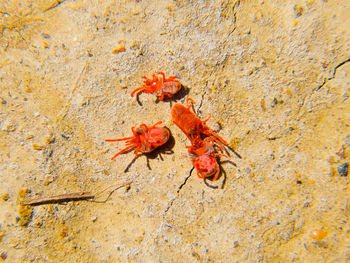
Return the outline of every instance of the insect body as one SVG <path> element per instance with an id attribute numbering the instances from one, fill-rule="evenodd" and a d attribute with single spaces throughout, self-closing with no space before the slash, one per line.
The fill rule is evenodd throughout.
<path id="1" fill-rule="evenodd" d="M 210 117 L 203 121 L 198 118 L 197 115 L 190 111 L 191 105 L 187 105 L 187 107 L 181 104 L 175 104 L 172 108 L 171 113 L 173 122 L 182 130 L 189 139 L 191 143 L 191 146 L 187 146 L 189 154 L 193 164 L 197 171 L 198 178 L 213 177 L 213 181 L 217 180 L 220 170 L 217 160 L 217 156 L 222 156 L 229 157 L 223 153 L 224 151 L 224 145 L 228 145 L 226 141 L 204 124 L 209 120 Z M 213 145 L 218 145 L 222 153 L 217 153 Z M 189 101 L 193 104 L 193 99 L 187 99 L 187 104 Z"/>
<path id="2" fill-rule="evenodd" d="M 152 151 L 156 148 L 164 144 L 168 141 L 170 134 L 168 129 L 164 127 L 155 127 L 163 122 L 160 121 L 149 127 L 145 124 L 141 124 L 138 128 L 132 127 L 131 129 L 133 133 L 133 136 L 119 139 L 110 139 L 104 140 L 107 142 L 126 141 L 126 148 L 125 148 L 113 156 L 112 160 L 116 158 L 119 155 L 131 149 L 136 147 L 135 156 L 137 157 L 139 152 L 147 153 Z"/>
<path id="3" fill-rule="evenodd" d="M 194 102 L 191 98 L 187 98 L 187 107 L 181 104 L 176 104 L 172 107 L 171 112 L 173 122 L 181 129 L 190 140 L 192 142 L 203 137 L 211 137 L 220 147 L 223 151 L 223 145 L 227 145 L 227 143 L 224 139 L 214 132 L 208 127 L 204 124 L 209 120 L 211 115 L 206 119 L 202 121 L 190 110 L 191 107 Z M 188 103 L 191 102 L 191 104 Z"/>
<path id="4" fill-rule="evenodd" d="M 157 75 L 153 73 L 152 79 L 148 78 L 145 76 L 143 76 L 144 80 L 144 85 L 139 88 L 135 89 L 131 94 L 131 97 L 142 92 L 155 94 L 159 99 L 160 101 L 164 100 L 164 96 L 167 96 L 169 99 L 181 89 L 181 84 L 178 79 L 177 81 L 177 76 L 171 76 L 168 78 L 166 78 L 164 73 L 162 72 L 158 72 Z"/>
<path id="5" fill-rule="evenodd" d="M 217 157 L 222 156 L 228 158 L 228 156 L 224 154 L 216 152 L 214 148 L 215 143 L 212 137 L 206 137 L 204 140 L 198 139 L 193 140 L 191 146 L 187 146 L 189 155 L 192 161 L 193 166 L 196 168 L 198 177 L 200 178 L 211 177 L 213 176 L 213 181 L 216 181 L 220 172 L 220 168 L 217 161 Z"/>

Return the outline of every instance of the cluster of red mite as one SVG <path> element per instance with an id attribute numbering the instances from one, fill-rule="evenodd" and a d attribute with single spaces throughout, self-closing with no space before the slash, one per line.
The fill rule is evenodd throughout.
<path id="1" fill-rule="evenodd" d="M 198 117 L 191 109 L 194 103 L 193 99 L 187 98 L 186 105 L 178 104 L 174 104 L 171 110 L 172 121 L 182 130 L 190 141 L 191 145 L 187 147 L 189 155 L 196 170 L 199 178 L 209 178 L 213 181 L 217 180 L 220 173 L 220 168 L 217 159 L 220 156 L 229 157 L 224 154 L 225 150 L 224 146 L 228 143 L 217 134 L 210 129 L 206 124 L 210 117 L 202 121 Z M 143 123 L 138 127 L 132 127 L 132 131 L 133 135 L 129 137 L 118 139 L 110 139 L 105 142 L 126 141 L 126 148 L 122 150 L 113 156 L 112 160 L 121 154 L 135 147 L 135 154 L 137 158 L 139 152 L 146 153 L 150 152 L 167 142 L 170 136 L 169 129 L 157 126 L 163 122 L 159 121 L 150 127 Z M 166 78 L 162 71 L 157 74 L 153 74 L 152 78 L 148 78 L 144 76 L 144 85 L 134 90 L 131 94 L 131 97 L 142 92 L 155 94 L 161 102 L 166 95 L 169 99 L 181 90 L 181 84 L 176 75 Z M 216 152 L 217 147 L 221 153 Z"/>

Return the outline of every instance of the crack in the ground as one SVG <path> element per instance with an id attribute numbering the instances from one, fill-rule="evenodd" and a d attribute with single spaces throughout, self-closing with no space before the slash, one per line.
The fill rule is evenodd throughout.
<path id="1" fill-rule="evenodd" d="M 206 90 L 202 95 L 201 99 L 200 104 L 195 112 L 197 114 L 198 114 L 202 115 L 200 110 L 203 104 L 204 97 L 206 94 Z"/>
<path id="2" fill-rule="evenodd" d="M 300 104 L 297 114 L 295 115 L 299 117 L 297 117 L 298 122 L 305 113 L 301 113 L 302 110 L 306 104 L 310 102 L 310 98 L 318 91 L 329 81 L 335 78 L 336 77 L 336 73 L 339 67 L 340 67 L 349 62 L 350 62 L 350 58 L 349 58 L 344 61 L 340 63 L 335 67 L 334 66 L 332 77 L 326 78 L 324 78 L 324 80 L 322 84 L 316 88 L 313 89 L 309 95 L 304 98 L 303 99 L 301 105 Z"/>
<path id="3" fill-rule="evenodd" d="M 189 175 L 185 178 L 183 182 L 178 188 L 176 192 L 176 193 L 175 197 L 171 199 L 169 204 L 165 210 L 163 214 L 163 218 L 164 217 L 171 207 L 179 195 L 179 193 L 183 187 L 187 182 L 190 177 L 191 177 L 193 169 L 195 168 L 193 166 L 192 169 L 190 171 Z"/>
<path id="4" fill-rule="evenodd" d="M 297 117 L 298 122 L 300 119 L 304 114 L 303 112 L 301 115 L 301 110 L 303 109 L 306 104 L 310 102 L 310 98 L 314 95 L 316 91 L 320 90 L 328 81 L 334 79 L 337 72 L 338 68 L 349 62 L 350 62 L 350 58 L 348 58 L 334 67 L 332 77 L 328 78 L 324 78 L 323 82 L 321 85 L 314 89 L 312 91 L 307 97 L 303 98 L 303 101 L 299 107 L 299 109 L 297 113 L 298 119 Z"/>
<path id="5" fill-rule="evenodd" d="M 327 82 L 328 81 L 329 81 L 335 78 L 336 72 L 338 68 L 342 66 L 348 62 L 350 62 L 350 58 L 342 62 L 335 67 L 333 71 L 332 77 L 328 78 L 324 78 L 324 79 L 323 83 L 315 90 L 317 91 L 323 87 Z"/>

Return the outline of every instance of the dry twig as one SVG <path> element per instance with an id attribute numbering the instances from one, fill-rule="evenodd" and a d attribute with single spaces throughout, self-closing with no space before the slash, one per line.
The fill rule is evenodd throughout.
<path id="1" fill-rule="evenodd" d="M 100 203 L 104 203 L 108 201 L 109 197 L 117 190 L 121 188 L 126 187 L 127 191 L 130 188 L 131 182 L 129 182 L 121 185 L 114 189 L 110 192 L 105 200 L 95 200 L 97 194 L 99 194 L 107 190 L 109 187 L 96 194 L 93 194 L 89 192 L 85 192 L 71 193 L 59 195 L 43 198 L 39 198 L 21 202 L 21 205 L 25 206 L 26 205 L 34 206 L 46 204 L 61 203 L 72 201 L 82 201 L 82 200 Z"/>
<path id="2" fill-rule="evenodd" d="M 45 198 L 41 198 L 30 200 L 26 202 L 21 202 L 21 205 L 30 205 L 32 206 L 45 204 L 60 203 L 72 201 L 87 200 L 96 198 L 95 197 L 95 195 L 88 192 L 79 192 L 77 193 L 72 193 L 53 196 Z"/>

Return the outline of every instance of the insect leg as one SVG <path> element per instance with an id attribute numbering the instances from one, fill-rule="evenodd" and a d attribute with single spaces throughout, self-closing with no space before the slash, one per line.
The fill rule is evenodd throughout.
<path id="1" fill-rule="evenodd" d="M 145 90 L 145 87 L 143 86 L 141 87 L 136 89 L 131 93 L 131 97 L 134 97 L 135 92 L 136 93 L 140 93 Z"/>
<path id="2" fill-rule="evenodd" d="M 107 139 L 104 141 L 109 142 L 122 141 L 134 138 L 134 136 L 130 136 L 132 137 L 128 137 L 119 139 Z"/>
<path id="3" fill-rule="evenodd" d="M 132 145 L 128 147 L 127 147 L 119 152 L 110 159 L 112 160 L 116 158 L 116 157 L 125 152 L 135 147 L 137 145 Z"/>

